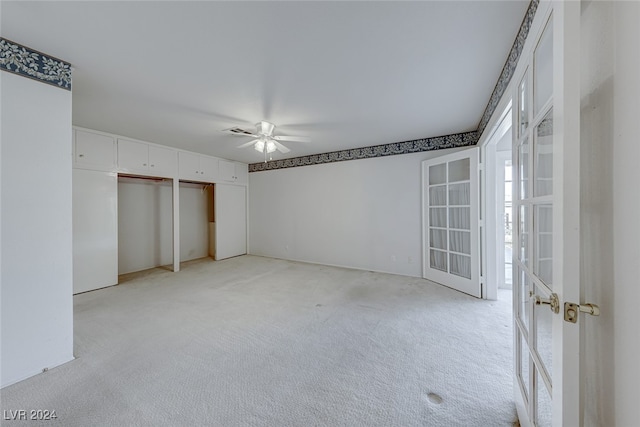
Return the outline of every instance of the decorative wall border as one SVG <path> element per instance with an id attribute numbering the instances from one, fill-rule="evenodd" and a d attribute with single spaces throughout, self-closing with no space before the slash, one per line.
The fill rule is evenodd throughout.
<path id="1" fill-rule="evenodd" d="M 411 153 L 457 147 L 476 145 L 489 120 L 495 111 L 500 100 L 507 88 L 512 78 L 531 26 L 540 0 L 531 0 L 507 59 L 481 118 L 480 122 L 476 131 L 423 139 L 365 147 L 272 161 L 249 164 L 249 172 L 254 172 L 344 161 Z"/>
<path id="2" fill-rule="evenodd" d="M 14 42 L 4 38 L 0 38 L 0 69 L 9 72 L 39 81 L 71 91 L 71 83 L 72 75 L 71 64 Z"/>
<path id="3" fill-rule="evenodd" d="M 489 102 L 483 114 L 477 129 L 478 135 L 481 136 L 486 127 L 498 104 L 509 84 L 514 73 L 525 43 L 540 0 L 531 0 L 507 59 L 504 65 L 499 78 L 490 97 Z"/>
<path id="4" fill-rule="evenodd" d="M 478 136 L 476 131 L 463 133 L 392 143 L 344 150 L 266 162 L 249 164 L 249 172 L 255 172 L 269 170 L 329 163 L 352 160 L 382 157 L 387 156 L 405 154 L 473 145 L 477 143 Z"/>

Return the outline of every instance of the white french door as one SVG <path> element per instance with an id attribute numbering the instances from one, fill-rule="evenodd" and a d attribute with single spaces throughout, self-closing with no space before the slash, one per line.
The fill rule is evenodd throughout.
<path id="1" fill-rule="evenodd" d="M 513 154 L 513 207 L 515 216 L 513 257 L 515 366 L 514 390 L 521 426 L 580 426 L 580 355 L 579 351 L 580 323 L 565 322 L 565 303 L 580 302 L 579 193 L 580 154 L 579 149 L 579 38 L 580 2 L 541 2 L 529 36 L 533 41 L 521 56 L 518 74 L 514 75 Z"/>
<path id="2" fill-rule="evenodd" d="M 479 221 L 478 148 L 473 148 L 442 156 L 422 162 L 423 238 L 423 277 L 433 281 L 477 297 L 481 297 L 479 262 Z"/>

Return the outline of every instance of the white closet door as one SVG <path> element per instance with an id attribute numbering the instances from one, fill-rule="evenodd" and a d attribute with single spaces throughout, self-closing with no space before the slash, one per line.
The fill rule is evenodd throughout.
<path id="1" fill-rule="evenodd" d="M 423 277 L 480 298 L 481 292 L 479 265 L 479 242 L 478 149 L 474 148 L 424 161 L 422 165 L 423 209 Z"/>
<path id="2" fill-rule="evenodd" d="M 216 184 L 215 189 L 215 211 L 216 233 L 216 260 L 219 260 L 235 256 L 246 254 L 246 187 L 240 186 L 220 184 Z"/>
<path id="3" fill-rule="evenodd" d="M 118 280 L 118 239 L 117 220 L 118 216 L 117 207 L 117 178 L 116 173 L 78 169 L 73 169 L 73 294 L 84 292 L 116 284 Z"/>

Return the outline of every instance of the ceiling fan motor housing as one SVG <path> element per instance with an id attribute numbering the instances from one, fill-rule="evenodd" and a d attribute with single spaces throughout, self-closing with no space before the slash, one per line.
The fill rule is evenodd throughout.
<path id="1" fill-rule="evenodd" d="M 267 136 L 272 136 L 275 128 L 275 125 L 269 122 L 265 121 L 262 121 L 256 125 L 259 134 Z"/>

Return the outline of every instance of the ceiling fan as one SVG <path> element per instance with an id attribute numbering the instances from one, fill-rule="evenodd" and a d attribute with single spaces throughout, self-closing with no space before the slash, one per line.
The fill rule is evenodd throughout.
<path id="1" fill-rule="evenodd" d="M 290 136 L 274 135 L 275 125 L 266 121 L 262 121 L 256 124 L 256 131 L 252 132 L 238 127 L 222 130 L 226 132 L 241 136 L 248 136 L 256 138 L 237 147 L 240 148 L 245 148 L 253 145 L 255 150 L 265 154 L 265 163 L 267 160 L 267 155 L 277 151 L 283 153 L 287 153 L 291 150 L 279 142 L 282 141 L 287 141 L 310 142 L 310 138 L 302 136 Z"/>

